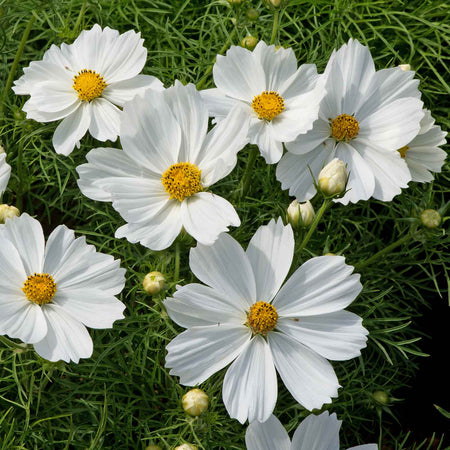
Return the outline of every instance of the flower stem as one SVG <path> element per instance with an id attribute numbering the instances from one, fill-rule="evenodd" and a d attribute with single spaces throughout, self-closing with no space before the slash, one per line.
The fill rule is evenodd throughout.
<path id="1" fill-rule="evenodd" d="M 274 12 L 273 19 L 273 24 L 271 37 L 270 41 L 270 45 L 274 44 L 275 42 L 278 30 L 279 20 L 279 10 L 275 10 Z"/>
<path id="2" fill-rule="evenodd" d="M 77 36 L 79 34 L 79 30 L 83 16 L 87 6 L 87 0 L 84 0 L 81 8 L 76 22 L 74 26 L 74 32 Z"/>
<path id="3" fill-rule="evenodd" d="M 365 267 L 371 264 L 382 256 L 390 252 L 397 247 L 408 241 L 412 239 L 411 233 L 407 233 L 406 235 L 386 247 L 373 255 L 369 258 L 363 262 L 358 264 L 355 264 L 355 269 L 359 271 L 360 269 Z"/>
<path id="4" fill-rule="evenodd" d="M 321 219 L 327 209 L 332 202 L 332 200 L 328 198 L 325 198 L 322 205 L 316 215 L 313 222 L 309 228 L 308 231 L 300 245 L 295 251 L 298 254 L 305 248 L 313 234 Z"/>
<path id="5" fill-rule="evenodd" d="M 175 244 L 175 262 L 174 277 L 174 281 L 177 282 L 178 282 L 179 278 L 180 264 L 180 243 L 177 241 Z"/>
<path id="6" fill-rule="evenodd" d="M 31 17 L 28 22 L 26 28 L 24 32 L 17 51 L 12 65 L 9 74 L 0 103 L 0 115 L 2 115 L 5 102 L 8 95 L 10 89 L 11 89 L 19 61 L 23 52 L 26 43 L 28 39 L 29 34 L 31 30 L 35 20 L 35 15 L 32 13 Z"/>
<path id="7" fill-rule="evenodd" d="M 24 182 L 23 177 L 24 179 L 23 154 L 23 134 L 18 144 L 17 168 L 18 185 L 17 192 L 17 197 L 16 206 L 22 214 L 23 211 L 23 190 Z"/>

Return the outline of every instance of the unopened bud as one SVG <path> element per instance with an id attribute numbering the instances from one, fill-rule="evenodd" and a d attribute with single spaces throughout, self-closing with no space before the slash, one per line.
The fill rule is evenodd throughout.
<path id="1" fill-rule="evenodd" d="M 246 15 L 248 19 L 253 21 L 257 19 L 259 17 L 260 13 L 257 9 L 253 8 L 248 8 L 246 12 Z"/>
<path id="2" fill-rule="evenodd" d="M 160 446 L 156 445 L 148 445 L 145 450 L 162 450 Z"/>
<path id="3" fill-rule="evenodd" d="M 389 403 L 389 398 L 388 394 L 384 391 L 378 390 L 379 391 L 375 391 L 372 395 L 375 401 L 381 404 L 385 405 Z"/>
<path id="4" fill-rule="evenodd" d="M 296 200 L 292 201 L 287 210 L 287 221 L 291 224 L 293 228 L 298 228 L 299 226 L 308 227 L 314 221 L 315 213 L 312 205 L 309 200 L 304 203 L 300 203 Z"/>
<path id="5" fill-rule="evenodd" d="M 4 148 L 0 143 L 0 154 L 6 153 Z"/>
<path id="6" fill-rule="evenodd" d="M 239 5 L 244 1 L 242 0 L 227 0 L 229 4 L 234 5 Z"/>
<path id="7" fill-rule="evenodd" d="M 397 68 L 399 68 L 404 71 L 410 71 L 411 69 L 411 68 L 410 64 L 401 64 L 397 66 L 399 67 Z"/>
<path id="8" fill-rule="evenodd" d="M 334 253 L 329 252 L 325 254 L 323 255 L 325 256 L 336 256 L 336 254 Z"/>
<path id="9" fill-rule="evenodd" d="M 6 204 L 1 204 L 0 207 L 0 224 L 4 224 L 7 219 L 20 216 L 20 212 L 15 206 L 11 206 Z"/>
<path id="10" fill-rule="evenodd" d="M 249 50 L 253 50 L 256 46 L 258 42 L 258 40 L 256 37 L 252 36 L 247 36 L 243 38 L 241 42 L 241 46 Z"/>
<path id="11" fill-rule="evenodd" d="M 199 416 L 208 409 L 209 403 L 209 398 L 207 394 L 203 391 L 197 388 L 196 388 L 187 392 L 182 398 L 182 406 L 185 412 L 192 416 Z"/>
<path id="12" fill-rule="evenodd" d="M 346 168 L 343 162 L 337 158 L 335 158 L 323 168 L 319 174 L 318 181 L 319 188 L 321 192 L 328 196 L 336 195 L 342 193 L 345 189 L 347 182 L 348 177 L 348 173 Z"/>
<path id="13" fill-rule="evenodd" d="M 163 289 L 165 281 L 163 274 L 157 271 L 154 271 L 149 273 L 144 277 L 143 284 L 144 289 L 148 294 L 152 295 L 158 293 Z"/>
<path id="14" fill-rule="evenodd" d="M 189 443 L 185 443 L 181 445 L 176 447 L 175 450 L 198 450 L 198 447 L 195 445 Z"/>
<path id="15" fill-rule="evenodd" d="M 287 5 L 289 0 L 264 0 L 264 1 L 266 5 L 269 9 L 274 10 L 288 6 Z"/>
<path id="16" fill-rule="evenodd" d="M 440 225 L 442 218 L 438 211 L 431 209 L 425 209 L 421 214 L 420 218 L 423 225 L 427 227 L 428 228 L 436 228 Z"/>

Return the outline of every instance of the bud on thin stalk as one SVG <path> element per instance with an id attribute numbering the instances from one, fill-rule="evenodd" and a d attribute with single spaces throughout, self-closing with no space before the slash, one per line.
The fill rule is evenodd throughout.
<path id="1" fill-rule="evenodd" d="M 144 277 L 143 284 L 144 289 L 148 294 L 152 295 L 158 293 L 163 289 L 165 281 L 165 277 L 162 273 L 157 271 L 154 271 L 149 273 Z"/>
<path id="2" fill-rule="evenodd" d="M 313 207 L 309 200 L 304 203 L 300 203 L 295 199 L 289 206 L 287 210 L 287 220 L 291 225 L 294 229 L 300 226 L 307 227 L 313 222 L 315 216 L 315 212 Z"/>
<path id="3" fill-rule="evenodd" d="M 192 416 L 196 417 L 200 415 L 208 409 L 209 403 L 209 398 L 207 394 L 203 391 L 197 388 L 189 390 L 182 398 L 182 406 L 185 412 Z"/>
<path id="4" fill-rule="evenodd" d="M 347 183 L 348 177 L 348 173 L 346 168 L 343 162 L 337 158 L 335 158 L 323 168 L 319 174 L 318 181 L 318 185 L 320 190 L 324 195 L 328 196 L 332 196 L 340 194 L 344 192 Z"/>
<path id="5" fill-rule="evenodd" d="M 5 204 L 1 204 L 0 207 L 0 224 L 4 224 L 7 219 L 12 219 L 12 218 L 20 216 L 20 212 L 19 209 L 14 206 Z"/>

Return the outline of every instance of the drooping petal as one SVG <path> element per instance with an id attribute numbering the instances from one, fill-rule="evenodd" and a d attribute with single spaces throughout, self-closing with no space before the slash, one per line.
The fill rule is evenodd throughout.
<path id="1" fill-rule="evenodd" d="M 103 98 L 98 98 L 90 101 L 91 109 L 91 122 L 89 128 L 90 134 L 96 139 L 102 141 L 110 140 L 114 142 L 119 134 L 121 111 L 109 101 Z"/>
<path id="2" fill-rule="evenodd" d="M 6 189 L 6 188 L 8 184 L 11 172 L 11 168 L 10 166 L 6 161 L 6 153 L 1 153 L 0 156 L 0 197 Z"/>
<path id="3" fill-rule="evenodd" d="M 229 324 L 214 325 L 190 328 L 179 335 L 166 346 L 167 353 L 165 366 L 170 369 L 170 375 L 179 376 L 181 384 L 191 386 L 201 383 L 234 360 L 244 349 L 250 339 L 251 333 L 249 329 L 242 325 L 238 326 Z"/>
<path id="4" fill-rule="evenodd" d="M 270 302 L 278 291 L 289 271 L 292 261 L 295 243 L 292 229 L 290 225 L 284 226 L 280 217 L 276 223 L 272 218 L 268 225 L 259 228 L 252 238 L 247 248 L 246 252 L 255 276 L 256 288 L 256 295 L 258 300 Z"/>
<path id="5" fill-rule="evenodd" d="M 267 164 L 273 164 L 279 161 L 283 153 L 282 141 L 280 141 L 274 136 L 272 123 L 257 119 L 259 121 L 251 123 L 249 131 L 249 137 L 250 143 L 257 145 Z"/>
<path id="6" fill-rule="evenodd" d="M 282 333 L 270 332 L 268 335 L 268 341 L 276 368 L 285 385 L 295 399 L 308 410 L 319 409 L 326 403 L 330 403 L 333 397 L 337 397 L 339 385 L 337 378 L 331 365 L 327 360 L 297 341 Z"/>
<path id="7" fill-rule="evenodd" d="M 359 274 L 352 274 L 353 267 L 345 264 L 345 259 L 340 256 L 322 256 L 312 258 L 304 263 L 287 281 L 276 296 L 273 303 L 281 317 L 303 317 L 329 313 L 341 310 L 348 306 L 358 295 L 362 289 Z"/>
<path id="8" fill-rule="evenodd" d="M 229 231 L 229 226 L 240 226 L 240 220 L 233 206 L 228 201 L 221 197 L 209 192 L 200 192 L 181 202 L 181 217 L 182 223 L 186 231 L 200 243 L 206 245 L 210 245 L 215 242 L 220 233 Z"/>
<path id="9" fill-rule="evenodd" d="M 330 360 L 346 360 L 351 359 L 360 355 L 362 350 L 366 345 L 368 331 L 362 325 L 362 319 L 355 314 L 347 311 L 337 311 L 330 313 L 304 317 L 294 320 L 291 318 L 280 318 L 277 323 L 277 330 L 281 331 L 304 344 L 322 356 Z"/>
<path id="10" fill-rule="evenodd" d="M 271 415 L 268 420 L 263 423 L 256 421 L 251 422 L 246 430 L 245 439 L 247 450 L 274 450 L 275 448 L 278 450 L 300 450 L 295 447 L 291 447 L 291 443 L 288 435 L 281 423 L 274 415 Z"/>
<path id="11" fill-rule="evenodd" d="M 269 345 L 261 336 L 255 336 L 242 351 L 226 372 L 223 384 L 223 400 L 230 417 L 237 419 L 242 424 L 248 419 L 250 423 L 256 420 L 262 422 L 266 421 L 272 413 L 277 399 L 277 377 Z"/>
<path id="12" fill-rule="evenodd" d="M 192 271 L 199 280 L 227 296 L 232 301 L 243 311 L 247 310 L 253 303 L 256 299 L 256 289 L 254 276 L 252 268 L 247 256 L 238 242 L 227 234 L 222 233 L 212 246 L 208 246 L 198 243 L 196 247 L 191 249 L 190 254 L 190 267 Z"/>

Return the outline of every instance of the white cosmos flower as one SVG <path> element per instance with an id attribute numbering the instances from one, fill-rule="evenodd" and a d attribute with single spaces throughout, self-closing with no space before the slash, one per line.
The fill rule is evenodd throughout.
<path id="1" fill-rule="evenodd" d="M 166 367 L 171 369 L 170 374 L 180 377 L 181 384 L 191 386 L 201 383 L 232 362 L 225 375 L 223 387 L 223 401 L 230 416 L 244 423 L 246 419 L 264 421 L 272 414 L 277 398 L 277 373 L 295 399 L 307 409 L 320 408 L 337 396 L 339 384 L 332 366 L 328 360 L 347 360 L 360 355 L 361 348 L 366 347 L 367 333 L 359 316 L 344 310 L 357 296 L 362 288 L 359 277 L 341 256 L 322 256 L 309 259 L 282 285 L 291 265 L 294 248 L 293 232 L 290 225 L 284 226 L 280 219 L 259 228 L 251 240 L 246 251 L 228 234 L 221 234 L 212 246 L 198 245 L 190 251 L 190 268 L 197 278 L 208 286 L 193 283 L 178 288 L 173 297 L 163 301 L 169 315 L 177 324 L 187 329 L 167 345 Z"/>
<path id="2" fill-rule="evenodd" d="M 34 61 L 24 71 L 24 75 L 15 82 L 15 94 L 31 96 L 24 106 L 27 117 L 40 122 L 46 122 L 64 119 L 56 128 L 53 138 L 53 144 L 57 153 L 68 155 L 88 130 L 93 137 L 101 141 L 116 140 L 119 130 L 120 107 L 144 89 L 163 90 L 162 84 L 155 76 L 139 75 L 146 61 L 147 53 L 139 34 L 131 30 L 123 34 L 108 27 L 102 29 L 97 23 L 91 30 L 83 31 L 71 45 L 62 44 L 60 48 L 53 45 L 45 53 L 42 61 Z"/>
<path id="3" fill-rule="evenodd" d="M 125 281 L 125 269 L 120 268 L 120 262 L 111 256 L 96 252 L 94 246 L 86 244 L 85 237 L 75 239 L 74 232 L 63 225 L 58 226 L 50 235 L 45 244 L 42 227 L 37 221 L 24 212 L 20 217 L 6 220 L 5 224 L 0 226 L 0 333 L 33 345 L 37 353 L 44 358 L 51 361 L 61 360 L 78 362 L 80 358 L 86 358 L 92 355 L 93 343 L 86 328 L 111 328 L 114 321 L 123 318 L 124 304 L 114 297 L 122 291 Z"/>
<path id="4" fill-rule="evenodd" d="M 0 197 L 6 189 L 7 185 L 8 184 L 11 172 L 11 168 L 7 162 L 6 161 L 6 153 L 0 153 Z"/>
<path id="5" fill-rule="evenodd" d="M 339 432 L 342 422 L 338 420 L 335 413 L 329 415 L 328 410 L 318 416 L 310 415 L 302 421 L 295 432 L 291 442 L 285 429 L 278 419 L 272 415 L 266 422 L 262 423 L 256 421 L 251 423 L 248 427 L 246 432 L 245 439 L 247 450 L 339 450 Z M 378 450 L 377 444 L 367 444 L 349 448 L 348 450 Z"/>
<path id="6" fill-rule="evenodd" d="M 183 228 L 200 243 L 212 244 L 220 233 L 228 230 L 228 225 L 239 226 L 240 221 L 232 205 L 223 198 L 209 191 L 210 186 L 230 173 L 236 163 L 236 153 L 247 144 L 248 119 L 238 107 L 231 111 L 228 117 L 208 133 L 208 111 L 194 85 L 184 86 L 178 82 L 174 86 L 161 93 L 146 92 L 125 105 L 121 121 L 121 142 L 123 150 L 101 148 L 90 151 L 87 156 L 89 163 L 79 166 L 77 170 L 80 176 L 78 183 L 83 194 L 94 200 L 113 202 L 113 206 L 128 223 L 116 230 L 116 238 L 126 237 L 132 243 L 139 242 L 152 250 L 161 250 L 170 246 Z"/>
<path id="7" fill-rule="evenodd" d="M 446 144 L 446 133 L 438 125 L 434 125 L 435 121 L 431 115 L 429 110 L 424 109 L 425 114 L 420 123 L 420 130 L 417 136 L 405 146 L 398 150 L 401 156 L 405 161 L 411 174 L 412 181 L 419 182 L 430 182 L 434 178 L 431 172 L 440 172 L 446 158 L 447 153 L 438 146 Z"/>
<path id="8" fill-rule="evenodd" d="M 278 162 L 283 152 L 282 142 L 291 141 L 311 128 L 318 116 L 319 104 L 325 93 L 322 83 L 316 83 L 319 79 L 315 64 L 305 64 L 297 68 L 297 61 L 292 49 L 276 48 L 260 41 L 252 52 L 236 45 L 227 50 L 226 56 L 218 55 L 213 70 L 214 81 L 217 88 L 200 91 L 203 97 L 207 101 L 210 115 L 215 117 L 216 121 L 221 121 L 236 104 L 242 107 L 251 119 L 249 133 L 250 143 L 258 145 L 262 155 L 269 164 Z"/>
<path id="9" fill-rule="evenodd" d="M 326 94 L 320 105 L 319 119 L 315 122 L 312 130 L 285 145 L 288 151 L 278 164 L 276 173 L 284 188 L 301 202 L 312 198 L 316 191 L 313 183 L 322 168 L 335 157 L 341 160 L 347 165 L 349 176 L 346 195 L 336 201 L 346 204 L 373 197 L 388 202 L 412 179 L 407 166 L 397 150 L 406 145 L 418 134 L 423 114 L 417 80 L 413 80 L 414 72 L 393 68 L 376 71 L 369 49 L 351 38 L 348 43 L 344 45 L 330 58 L 324 74 Z"/>

